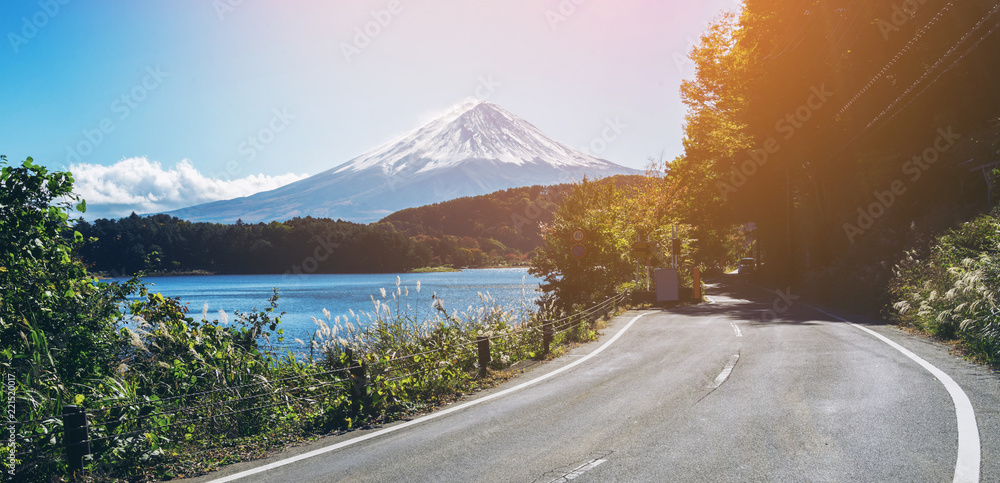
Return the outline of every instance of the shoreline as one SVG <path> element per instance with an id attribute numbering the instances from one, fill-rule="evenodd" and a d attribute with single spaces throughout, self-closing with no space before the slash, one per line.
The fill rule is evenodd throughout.
<path id="1" fill-rule="evenodd" d="M 405 272 L 340 272 L 301 274 L 295 274 L 295 276 L 306 275 L 365 275 L 388 274 L 410 274 L 433 273 L 455 273 L 470 270 L 503 269 L 529 269 L 528 265 L 510 266 L 463 267 L 458 268 L 448 267 L 423 267 Z M 192 276 L 221 276 L 225 275 L 232 276 L 277 275 L 292 275 L 285 273 L 224 273 L 201 270 L 193 270 L 189 271 L 165 272 L 150 272 L 143 275 L 143 279 L 152 277 L 156 278 Z M 107 280 L 119 278 L 127 278 L 132 275 L 116 275 L 105 272 L 91 272 L 90 275 L 102 280 Z"/>

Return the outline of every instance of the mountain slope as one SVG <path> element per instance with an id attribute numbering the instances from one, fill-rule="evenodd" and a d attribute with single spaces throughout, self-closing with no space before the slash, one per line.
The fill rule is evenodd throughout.
<path id="1" fill-rule="evenodd" d="M 604 177 L 619 174 L 634 174 L 638 172 L 579 152 L 549 138 L 534 126 L 491 103 L 476 102 L 461 105 L 445 115 L 398 139 L 324 172 L 279 188 L 247 197 L 204 204 L 173 211 L 168 214 L 193 221 L 235 222 L 238 218 L 248 222 L 268 221 L 310 216 L 365 222 L 375 221 L 397 210 L 468 196 L 474 196 L 514 187 L 572 182 L 585 177 Z"/>

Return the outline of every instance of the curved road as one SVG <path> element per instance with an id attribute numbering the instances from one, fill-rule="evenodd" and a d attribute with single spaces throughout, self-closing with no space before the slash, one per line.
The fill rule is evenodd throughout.
<path id="1" fill-rule="evenodd" d="M 599 341 L 578 348 L 558 360 L 540 365 L 500 387 L 476 395 L 425 418 L 330 438 L 260 461 L 234 465 L 195 481 L 299 482 L 342 481 L 629 481 L 957 481 L 976 476 L 961 468 L 955 402 L 943 384 L 924 367 L 870 333 L 791 299 L 737 283 L 723 282 L 708 290 L 712 303 L 664 311 L 631 312 L 614 319 Z M 883 325 L 869 328 L 903 346 L 953 378 L 970 398 L 978 424 L 980 447 L 964 444 L 965 462 L 981 454 L 980 481 L 1000 481 L 1000 377 L 948 354 L 946 347 Z"/>

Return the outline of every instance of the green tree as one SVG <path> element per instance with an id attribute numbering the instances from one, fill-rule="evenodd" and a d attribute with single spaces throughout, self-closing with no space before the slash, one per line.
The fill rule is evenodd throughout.
<path id="1" fill-rule="evenodd" d="M 0 362 L 5 371 L 16 375 L 21 385 L 32 392 L 43 386 L 55 392 L 43 396 L 59 398 L 69 394 L 75 385 L 105 373 L 112 367 L 117 355 L 116 321 L 121 316 L 119 305 L 137 282 L 122 284 L 105 284 L 89 276 L 83 264 L 74 257 L 73 249 L 85 242 L 80 233 L 69 229 L 69 212 L 73 207 L 82 212 L 86 207 L 85 202 L 74 203 L 78 198 L 72 194 L 73 177 L 68 172 L 51 172 L 27 158 L 20 167 L 8 166 L 5 157 L 0 157 L 0 272 L 0 339 L 4 340 Z"/>
<path id="2" fill-rule="evenodd" d="M 540 247 L 532 261 L 530 273 L 543 277 L 542 289 L 544 293 L 543 302 L 553 301 L 560 310 L 569 310 L 578 305 L 586 305 L 601 298 L 612 295 L 619 284 L 629 279 L 632 273 L 631 260 L 628 254 L 633 230 L 628 230 L 628 219 L 620 208 L 624 192 L 611 182 L 594 183 L 585 178 L 572 192 L 565 197 L 555 214 L 554 221 L 543 229 L 544 245 Z M 573 257 L 572 248 L 577 242 L 571 238 L 576 229 L 583 230 L 585 238 L 581 243 L 587 252 L 580 258 Z"/>

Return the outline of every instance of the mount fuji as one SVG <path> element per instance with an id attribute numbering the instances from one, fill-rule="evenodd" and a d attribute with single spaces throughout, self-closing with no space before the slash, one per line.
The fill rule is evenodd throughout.
<path id="1" fill-rule="evenodd" d="M 492 103 L 479 101 L 464 104 L 395 141 L 386 144 L 331 169 L 276 189 L 236 199 L 207 203 L 173 211 L 167 214 L 191 221 L 234 223 L 239 219 L 252 223 L 311 216 L 361 222 L 372 222 L 401 209 L 440 202 L 460 197 L 479 195 L 514 187 L 575 182 L 585 177 L 596 178 L 640 172 L 580 152 L 551 139 L 534 126 Z"/>

